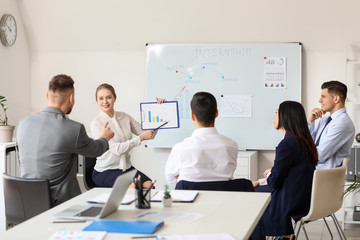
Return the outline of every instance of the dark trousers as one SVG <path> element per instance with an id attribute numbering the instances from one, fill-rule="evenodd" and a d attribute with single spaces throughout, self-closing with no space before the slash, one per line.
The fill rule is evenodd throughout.
<path id="1" fill-rule="evenodd" d="M 252 234 L 250 239 L 253 240 L 265 240 L 265 236 L 263 235 L 262 230 L 261 223 L 262 219 L 261 218 L 255 229 L 254 230 L 253 234 Z M 255 192 L 269 192 L 271 193 L 273 189 L 268 185 L 265 185 L 261 186 L 255 187 Z"/>
<path id="2" fill-rule="evenodd" d="M 270 194 L 273 190 L 272 187 L 271 187 L 268 185 L 265 185 L 261 186 L 255 187 L 255 192 L 270 192 Z"/>
<path id="3" fill-rule="evenodd" d="M 92 178 L 97 187 L 113 187 L 114 184 L 117 177 L 128 171 L 135 169 L 136 168 L 132 167 L 125 171 L 118 169 L 112 169 L 101 172 L 96 172 L 98 171 L 94 170 L 93 169 Z M 140 178 L 142 182 L 148 181 L 152 181 L 148 176 L 139 171 L 138 170 L 134 178 L 137 178 L 140 174 Z"/>

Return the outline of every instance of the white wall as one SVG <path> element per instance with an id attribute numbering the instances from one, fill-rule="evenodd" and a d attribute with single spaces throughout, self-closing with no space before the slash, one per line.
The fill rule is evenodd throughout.
<path id="1" fill-rule="evenodd" d="M 19 120 L 30 113 L 30 93 L 29 89 L 30 85 L 30 51 L 28 46 L 26 33 L 23 25 L 22 16 L 19 11 L 18 5 L 16 1 L 6 0 L 0 0 L 0 17 L 4 14 L 12 14 L 15 18 L 17 23 L 18 33 L 17 39 L 15 43 L 12 47 L 6 47 L 0 43 L 0 95 L 7 97 L 7 106 L 8 108 L 7 113 L 10 126 L 11 125 L 18 125 Z M 3 117 L 3 113 L 0 109 L 0 116 Z"/>
<path id="2" fill-rule="evenodd" d="M 356 0 L 340 1 L 334 0 L 300 1 L 276 0 L 272 1 L 264 0 L 251 1 L 245 0 L 184 0 L 180 1 L 158 0 L 139 0 L 135 1 L 115 0 L 64 0 L 60 1 L 38 0 L 18 0 L 28 35 L 31 49 L 31 112 L 40 111 L 46 104 L 45 93 L 48 82 L 53 75 L 63 73 L 71 75 L 76 83 L 76 105 L 70 117 L 85 124 L 86 128 L 98 110 L 94 98 L 94 92 L 97 85 L 104 82 L 114 85 L 118 94 L 116 109 L 127 112 L 138 119 L 139 102 L 146 98 L 146 65 L 145 44 L 149 42 L 154 43 L 183 43 L 206 42 L 216 43 L 237 42 L 303 42 L 303 103 L 307 112 L 318 104 L 321 82 L 333 79 L 345 80 L 345 45 L 350 45 L 351 57 L 359 56 L 360 34 L 358 23 L 360 19 L 358 12 L 360 2 Z M 169 153 L 169 149 L 148 149 L 142 146 L 133 151 L 134 165 L 158 180 L 158 186 L 164 185 L 163 172 L 165 163 Z M 274 155 L 273 151 L 260 151 L 259 173 L 272 165 Z"/>

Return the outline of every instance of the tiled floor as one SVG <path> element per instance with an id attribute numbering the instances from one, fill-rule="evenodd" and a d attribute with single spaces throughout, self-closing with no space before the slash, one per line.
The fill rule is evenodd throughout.
<path id="1" fill-rule="evenodd" d="M 319 221 L 312 222 L 305 225 L 308 236 L 310 240 L 324 240 L 331 239 L 331 237 L 327 229 L 323 220 L 317 220 Z M 347 240 L 360 240 L 360 224 L 346 224 L 345 227 L 345 233 Z M 329 220 L 327 220 L 327 221 L 332 232 L 334 237 L 333 239 L 336 240 L 340 240 L 340 238 L 333 221 Z M 304 232 L 301 229 L 299 236 L 298 235 L 298 240 L 302 240 L 306 239 Z"/>

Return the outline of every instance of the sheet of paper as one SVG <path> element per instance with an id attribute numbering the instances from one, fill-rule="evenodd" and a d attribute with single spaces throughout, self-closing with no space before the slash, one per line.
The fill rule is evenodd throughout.
<path id="1" fill-rule="evenodd" d="M 235 240 L 237 239 L 230 234 L 228 233 L 221 233 L 219 234 L 203 234 L 185 235 L 161 235 L 157 236 L 157 239 L 160 240 Z"/>
<path id="2" fill-rule="evenodd" d="M 265 88 L 286 88 L 287 72 L 287 58 L 283 57 L 264 57 L 264 84 Z"/>
<path id="3" fill-rule="evenodd" d="M 206 215 L 202 214 L 195 213 L 177 212 L 163 212 L 150 210 L 136 216 L 139 220 L 160 221 L 184 222 L 192 222 Z"/>
<path id="4" fill-rule="evenodd" d="M 108 199 L 110 195 L 110 193 L 103 193 L 95 197 L 88 200 L 87 201 L 88 203 L 99 204 L 105 204 Z M 126 205 L 130 204 L 135 201 L 135 194 L 131 194 L 127 193 L 122 201 L 122 205 Z"/>
<path id="5" fill-rule="evenodd" d="M 81 231 L 57 231 L 48 239 L 51 240 L 101 240 L 105 238 L 106 234 L 106 232 L 98 231 L 91 231 L 87 232 Z"/>
<path id="6" fill-rule="evenodd" d="M 160 127 L 160 129 L 177 128 L 179 127 L 179 122 L 178 101 L 170 101 L 160 104 L 152 102 L 140 103 L 141 121 L 141 126 L 143 130 L 154 130 Z"/>
<path id="7" fill-rule="evenodd" d="M 174 202 L 193 202 L 198 194 L 199 194 L 199 191 L 191 190 L 174 190 L 170 191 L 171 198 L 172 198 Z M 155 201 L 160 202 L 162 201 L 164 195 L 164 191 L 163 190 L 159 190 L 152 198 L 151 201 Z"/>

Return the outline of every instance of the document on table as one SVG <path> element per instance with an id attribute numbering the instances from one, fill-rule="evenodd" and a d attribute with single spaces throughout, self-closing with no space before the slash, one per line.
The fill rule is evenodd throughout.
<path id="1" fill-rule="evenodd" d="M 95 197 L 88 200 L 87 201 L 88 203 L 99 204 L 105 204 L 107 201 L 110 195 L 110 193 L 103 193 Z M 127 193 L 124 197 L 121 204 L 123 205 L 127 205 L 130 204 L 135 201 L 135 194 L 131 194 Z"/>
<path id="2" fill-rule="evenodd" d="M 192 222 L 206 215 L 204 214 L 193 213 L 181 212 L 170 212 L 156 211 L 150 210 L 136 216 L 139 220 L 160 221 L 184 222 Z"/>
<path id="3" fill-rule="evenodd" d="M 235 240 L 237 239 L 230 234 L 228 233 L 221 233 L 219 234 L 203 234 L 185 235 L 161 235 L 157 236 L 157 239 L 160 240 Z"/>
<path id="4" fill-rule="evenodd" d="M 106 232 L 104 231 L 91 231 L 87 232 L 81 231 L 57 231 L 48 239 L 51 240 L 80 240 L 78 239 L 85 240 L 102 240 L 105 238 Z"/>
<path id="5" fill-rule="evenodd" d="M 174 202 L 193 202 L 198 194 L 199 192 L 200 191 L 190 190 L 171 190 L 170 193 L 171 197 Z M 161 202 L 164 195 L 164 191 L 162 190 L 160 190 L 152 197 L 151 201 L 156 202 Z"/>

